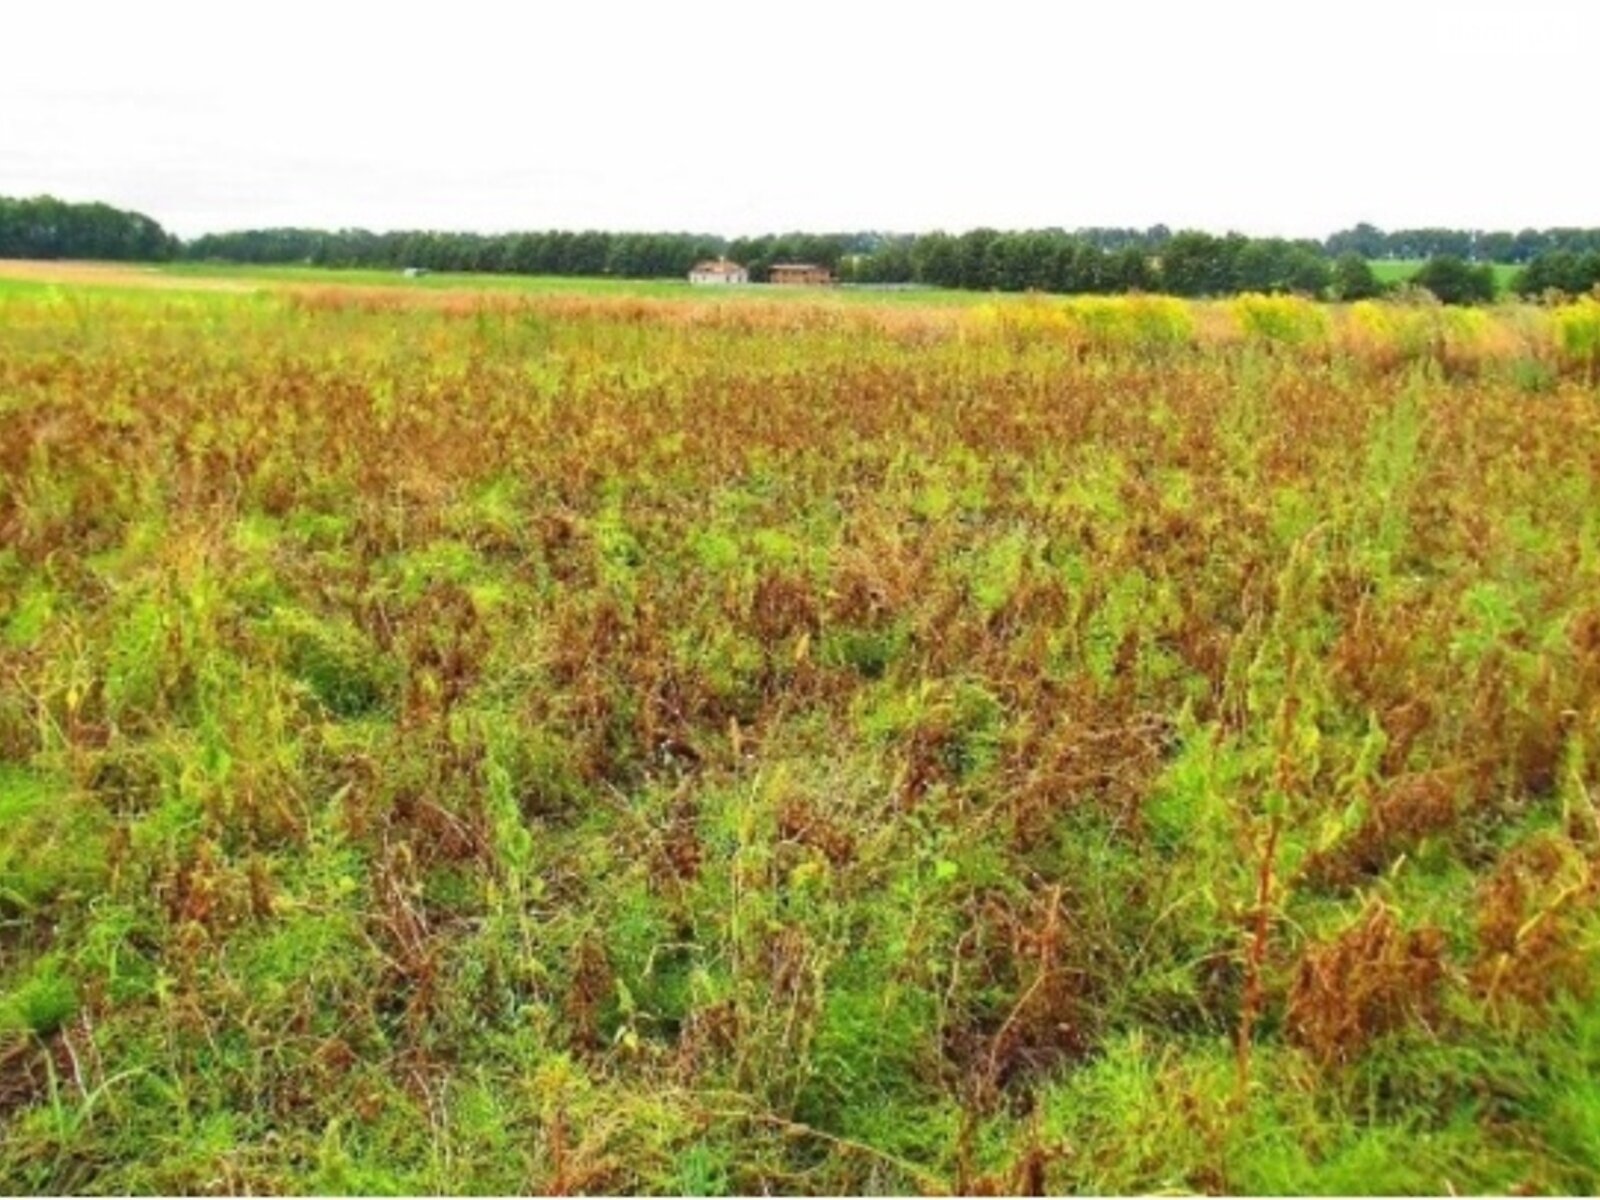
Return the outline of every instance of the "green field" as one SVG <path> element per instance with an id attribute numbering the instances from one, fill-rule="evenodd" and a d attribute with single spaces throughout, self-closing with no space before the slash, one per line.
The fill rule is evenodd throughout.
<path id="1" fill-rule="evenodd" d="M 416 278 L 406 278 L 401 271 L 310 266 L 262 266 L 238 264 L 177 262 L 158 265 L 160 273 L 177 278 L 219 279 L 326 286 L 389 286 L 431 291 L 468 289 L 479 291 L 552 294 L 676 296 L 689 292 L 691 286 L 683 280 L 614 280 L 597 278 L 448 273 L 432 273 Z"/>
<path id="2" fill-rule="evenodd" d="M 223 279 L 280 284 L 399 287 L 429 291 L 477 291 L 526 295 L 639 296 L 659 298 L 680 298 L 794 301 L 834 298 L 855 302 L 920 305 L 977 302 L 983 294 L 927 287 L 887 289 L 849 285 L 826 288 L 766 285 L 762 284 L 725 287 L 692 285 L 682 279 L 650 280 L 439 272 L 408 279 L 399 271 L 383 270 L 235 265 L 216 263 L 172 263 L 159 266 L 160 273 L 176 278 Z"/>
<path id="3" fill-rule="evenodd" d="M 1424 264 L 1425 260 L 1374 260 L 1369 263 L 1380 282 L 1390 285 L 1406 282 L 1416 274 Z M 1491 266 L 1497 292 L 1503 296 L 1508 295 L 1521 268 L 1514 264 L 1494 262 Z"/>
<path id="4" fill-rule="evenodd" d="M 701 295 L 682 285 L 432 278 L 180 267 L 68 284 L 43 280 L 0 288 L 0 1191 L 47 1193 L 786 1193 L 895 1192 L 1592 1193 L 1600 1185 L 1600 307 L 1321 306 L 1295 299 L 1039 298 Z"/>

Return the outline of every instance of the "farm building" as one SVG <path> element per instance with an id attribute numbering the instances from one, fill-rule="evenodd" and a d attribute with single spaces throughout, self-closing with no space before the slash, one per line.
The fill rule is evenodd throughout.
<path id="1" fill-rule="evenodd" d="M 691 284 L 743 284 L 749 282 L 749 276 L 746 268 L 725 258 L 714 260 L 708 260 L 698 263 L 691 268 L 688 278 Z"/>
<path id="2" fill-rule="evenodd" d="M 828 285 L 834 282 L 830 268 L 813 264 L 773 264 L 769 272 L 769 281 L 774 284 L 801 285 Z"/>

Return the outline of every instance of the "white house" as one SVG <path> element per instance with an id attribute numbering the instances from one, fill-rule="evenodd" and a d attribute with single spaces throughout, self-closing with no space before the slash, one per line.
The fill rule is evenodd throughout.
<path id="1" fill-rule="evenodd" d="M 691 284 L 744 284 L 749 282 L 748 269 L 725 258 L 714 260 L 708 260 L 695 264 L 689 272 L 688 279 Z"/>

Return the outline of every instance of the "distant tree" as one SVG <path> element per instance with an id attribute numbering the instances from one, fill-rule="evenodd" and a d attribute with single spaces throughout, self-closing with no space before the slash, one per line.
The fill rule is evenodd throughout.
<path id="1" fill-rule="evenodd" d="M 1104 263 L 1103 290 L 1114 293 L 1153 290 L 1156 285 L 1156 276 L 1152 268 L 1150 256 L 1143 249 L 1132 246 L 1107 256 Z"/>
<path id="2" fill-rule="evenodd" d="M 1235 284 L 1241 291 L 1269 293 L 1280 290 L 1279 284 L 1282 274 L 1282 244 L 1272 239 L 1258 239 L 1250 242 L 1242 248 L 1235 262 Z"/>
<path id="3" fill-rule="evenodd" d="M 837 234 L 814 235 L 810 234 L 794 234 L 794 257 L 796 261 L 824 266 L 830 269 L 835 269 L 845 253 L 846 236 Z"/>
<path id="4" fill-rule="evenodd" d="M 1274 239 L 1248 239 L 1231 251 L 1233 262 L 1232 289 L 1218 287 L 1213 290 L 1236 290 L 1269 293 L 1297 292 L 1319 297 L 1329 285 L 1329 268 L 1318 244 Z"/>
<path id="5" fill-rule="evenodd" d="M 1371 298 L 1381 294 L 1382 286 L 1366 257 L 1353 250 L 1340 255 L 1332 267 L 1331 286 L 1334 295 L 1338 300 L 1351 301 Z"/>
<path id="6" fill-rule="evenodd" d="M 1219 237 L 1203 232 L 1190 230 L 1177 233 L 1162 247 L 1159 280 L 1161 289 L 1174 295 L 1190 297 L 1225 295 L 1239 291 L 1239 260 L 1250 240 L 1236 234 Z"/>
<path id="7" fill-rule="evenodd" d="M 956 239 L 960 287 L 973 290 L 987 290 L 998 285 L 990 273 L 991 263 L 989 251 L 992 244 L 1000 235 L 994 230 L 981 228 L 966 232 Z"/>
<path id="8" fill-rule="evenodd" d="M 1508 231 L 1490 231 L 1479 234 L 1474 249 L 1476 260 L 1483 262 L 1498 262 L 1507 263 L 1515 261 L 1516 240 L 1515 235 Z"/>
<path id="9" fill-rule="evenodd" d="M 1064 236 L 1057 239 L 1051 250 L 1050 257 L 1049 290 L 1062 293 L 1097 293 L 1112 289 L 1108 268 L 1114 257 L 1127 253 L 1127 250 L 1117 250 L 1113 256 L 1092 243 L 1073 237 Z M 1134 254 L 1142 258 L 1142 252 L 1133 249 Z"/>
<path id="10" fill-rule="evenodd" d="M 1474 265 L 1455 255 L 1439 255 L 1428 260 L 1412 278 L 1411 282 L 1430 291 L 1440 302 L 1452 305 L 1465 305 L 1492 301 L 1495 293 L 1493 270 L 1488 264 Z"/>
<path id="11" fill-rule="evenodd" d="M 1466 260 L 1472 258 L 1474 237 L 1472 231 L 1437 228 L 1425 228 L 1395 231 L 1388 235 L 1390 256 L 1400 258 L 1419 258 L 1446 257 Z"/>
<path id="12" fill-rule="evenodd" d="M 990 285 L 1003 291 L 1048 290 L 1052 285 L 1055 250 L 1067 240 L 1064 234 L 1035 231 L 997 234 L 988 244 L 985 273 Z"/>
<path id="13" fill-rule="evenodd" d="M 745 266 L 749 271 L 752 280 L 765 280 L 773 260 L 770 237 L 745 237 L 736 239 L 728 247 L 729 257 Z"/>
<path id="14" fill-rule="evenodd" d="M 63 201 L 49 195 L 26 199 L 0 198 L 0 257 L 47 259 L 97 259 L 121 261 L 157 261 L 172 258 L 180 248 L 178 240 L 165 232 L 158 223 L 143 214 L 121 210 L 100 203 L 80 204 Z"/>
<path id="15" fill-rule="evenodd" d="M 859 256 L 853 260 L 856 277 L 862 282 L 877 283 L 903 283 L 912 281 L 915 273 L 915 266 L 910 245 L 902 240 L 885 241 L 872 253 Z"/>
<path id="16" fill-rule="evenodd" d="M 1288 254 L 1285 269 L 1286 290 L 1315 298 L 1324 297 L 1331 286 L 1332 276 L 1331 265 L 1319 250 L 1296 244 Z"/>
<path id="17" fill-rule="evenodd" d="M 1326 253 L 1333 256 L 1340 256 L 1352 252 L 1364 259 L 1383 258 L 1388 252 L 1388 240 L 1383 231 L 1368 223 L 1360 223 L 1352 229 L 1341 231 L 1327 237 L 1324 246 Z"/>
<path id="18" fill-rule="evenodd" d="M 944 232 L 936 232 L 916 238 L 910 250 L 913 266 L 913 278 L 918 282 L 937 287 L 956 288 L 961 286 L 961 256 L 956 240 Z"/>
<path id="19" fill-rule="evenodd" d="M 1535 298 L 1552 290 L 1570 295 L 1579 295 L 1600 287 L 1600 252 L 1581 254 L 1563 250 L 1556 250 L 1537 255 L 1518 276 L 1513 288 L 1520 294 Z"/>
<path id="20" fill-rule="evenodd" d="M 1203 294 L 1213 273 L 1213 265 L 1216 255 L 1216 239 L 1207 234 L 1186 230 L 1176 235 L 1165 244 L 1161 252 L 1159 277 L 1161 289 L 1179 296 L 1197 296 Z"/>
<path id="21" fill-rule="evenodd" d="M 1547 249 L 1547 239 L 1539 231 L 1532 229 L 1523 229 L 1516 234 L 1513 240 L 1512 261 L 1527 263 Z"/>

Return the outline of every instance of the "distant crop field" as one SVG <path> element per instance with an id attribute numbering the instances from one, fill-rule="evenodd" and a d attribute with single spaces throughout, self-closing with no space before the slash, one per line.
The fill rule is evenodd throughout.
<path id="1" fill-rule="evenodd" d="M 834 299 L 875 304 L 922 305 L 946 303 L 969 304 L 982 300 L 982 294 L 935 288 L 886 289 L 864 286 L 808 287 L 789 285 L 692 285 L 683 279 L 642 279 L 508 275 L 440 272 L 409 278 L 399 271 L 318 267 L 245 266 L 216 263 L 171 263 L 155 268 L 163 275 L 176 280 L 234 280 L 255 285 L 368 286 L 394 287 L 426 291 L 457 291 L 510 293 L 524 295 L 642 296 L 743 302 Z"/>
<path id="2" fill-rule="evenodd" d="M 1370 264 L 1379 280 L 1387 285 L 1406 282 L 1421 269 L 1425 260 L 1373 260 Z M 1520 269 L 1516 264 L 1495 263 L 1491 264 L 1497 291 L 1502 295 L 1508 295 Z"/>
<path id="3" fill-rule="evenodd" d="M 530 297 L 641 297 L 723 303 L 815 303 L 822 300 L 877 306 L 976 305 L 989 299 L 984 293 L 934 288 L 884 288 L 868 286 L 805 287 L 786 285 L 693 286 L 685 280 L 630 279 L 439 272 L 411 278 L 396 270 L 345 269 L 314 266 L 263 266 L 210 263 L 127 264 L 48 260 L 0 260 L 0 289 L 12 291 L 64 288 L 73 290 L 291 292 L 326 289 L 344 292 L 379 289 L 437 297 L 444 295 L 508 295 Z"/>
<path id="4" fill-rule="evenodd" d="M 834 293 L 771 303 L 680 288 L 532 283 L 467 293 L 452 281 L 165 269 L 176 285 L 41 278 L 0 287 L 0 1190 L 19 1192 L 1586 1193 L 1600 1189 L 1600 304 L 1465 310 L 1248 298 L 1206 305 L 1157 298 L 866 303 Z M 195 280 L 272 281 L 243 292 L 183 288 Z"/>

